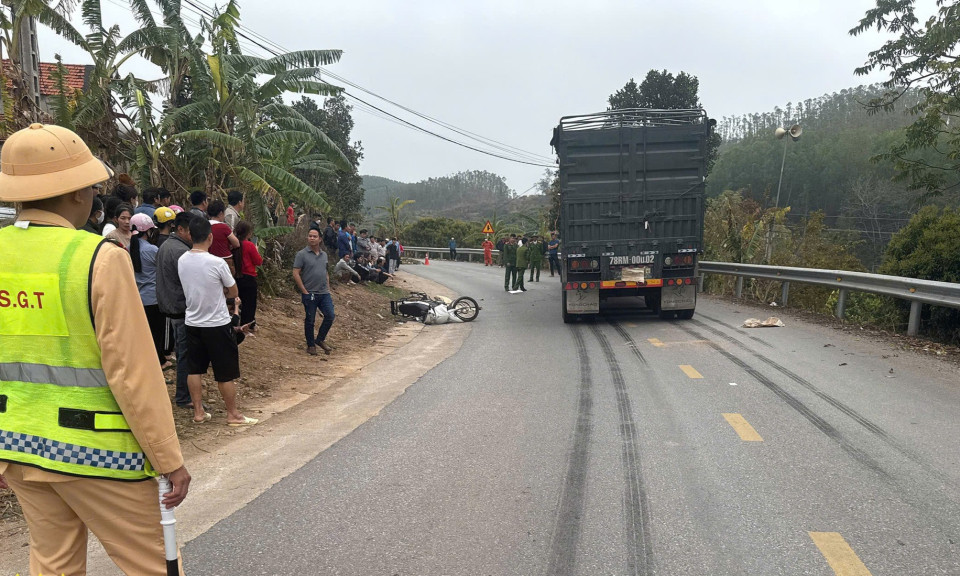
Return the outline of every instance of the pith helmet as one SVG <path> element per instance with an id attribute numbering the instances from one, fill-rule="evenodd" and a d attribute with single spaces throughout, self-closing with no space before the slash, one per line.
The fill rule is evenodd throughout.
<path id="1" fill-rule="evenodd" d="M 0 200 L 8 202 L 19 202 L 32 201 L 55 197 L 102 182 L 112 177 L 113 173 L 103 162 L 93 156 L 88 147 L 79 136 L 70 130 L 59 126 L 36 123 L 15 133 L 8 138 L 0 151 Z"/>

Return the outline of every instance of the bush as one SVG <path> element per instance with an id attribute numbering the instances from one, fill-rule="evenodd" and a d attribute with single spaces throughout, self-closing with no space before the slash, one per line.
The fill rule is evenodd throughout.
<path id="1" fill-rule="evenodd" d="M 447 247 L 451 237 L 455 238 L 458 248 L 478 248 L 481 240 L 471 241 L 482 228 L 482 223 L 476 223 L 442 217 L 436 218 L 422 218 L 406 227 L 403 232 L 403 243 L 410 246 Z"/>
<path id="2" fill-rule="evenodd" d="M 960 211 L 932 206 L 928 206 L 921 209 L 910 221 L 906 227 L 893 236 L 885 252 L 879 273 L 935 281 L 960 283 Z M 960 342 L 960 310 L 925 305 L 921 321 L 922 331 L 939 339 L 954 343 Z M 895 305 L 902 316 L 908 313 L 910 302 L 898 300 Z"/>

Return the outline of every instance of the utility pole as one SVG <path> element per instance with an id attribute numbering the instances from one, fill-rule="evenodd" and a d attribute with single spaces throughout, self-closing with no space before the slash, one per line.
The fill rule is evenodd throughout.
<path id="1" fill-rule="evenodd" d="M 26 92 L 23 96 L 29 99 L 31 104 L 29 112 L 30 120 L 37 121 L 40 108 L 40 64 L 36 18 L 29 16 L 22 19 L 16 35 L 19 37 L 17 49 L 19 53 L 17 54 Z M 15 23 L 15 15 L 16 9 L 13 0 L 3 0 L 3 4 L 10 7 L 10 20 Z M 13 54 L 7 54 L 13 60 Z"/>
<path id="2" fill-rule="evenodd" d="M 791 140 L 795 142 L 799 140 L 803 130 L 799 124 L 795 124 L 788 130 L 778 127 L 775 131 L 775 137 L 779 140 L 784 138 L 784 136 L 789 135 Z M 775 221 L 775 213 L 769 224 L 765 254 L 765 263 L 769 264 L 772 257 Z M 779 201 L 787 148 L 787 143 L 790 140 L 785 140 L 784 143 L 782 159 L 775 206 L 775 210 L 779 210 Z"/>

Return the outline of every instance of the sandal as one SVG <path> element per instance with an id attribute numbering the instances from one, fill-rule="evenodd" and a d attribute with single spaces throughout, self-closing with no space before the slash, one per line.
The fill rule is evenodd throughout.
<path id="1" fill-rule="evenodd" d="M 193 419 L 193 423 L 196 424 L 201 424 L 206 422 L 212 419 L 212 415 L 209 413 L 205 412 L 203 417 L 200 421 L 195 418 Z"/>
<path id="2" fill-rule="evenodd" d="M 228 422 L 229 427 L 234 427 L 249 426 L 257 424 L 260 421 L 257 419 L 244 416 L 244 420 L 241 422 Z"/>

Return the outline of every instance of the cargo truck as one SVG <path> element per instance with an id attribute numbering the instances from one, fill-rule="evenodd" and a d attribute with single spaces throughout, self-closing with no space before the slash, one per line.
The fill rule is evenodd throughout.
<path id="1" fill-rule="evenodd" d="M 562 244 L 561 297 L 563 321 L 569 323 L 581 316 L 596 315 L 611 297 L 643 297 L 646 306 L 663 318 L 692 319 L 697 301 L 697 268 L 703 245 L 704 192 L 710 134 L 715 124 L 702 109 L 686 110 L 627 109 L 561 118 L 551 142 L 559 158 L 560 199 L 559 230 Z"/>

